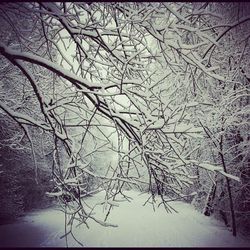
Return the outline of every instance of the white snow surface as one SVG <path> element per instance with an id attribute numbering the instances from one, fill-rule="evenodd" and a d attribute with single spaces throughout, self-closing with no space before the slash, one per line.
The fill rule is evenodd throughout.
<path id="1" fill-rule="evenodd" d="M 250 241 L 239 236 L 233 237 L 231 232 L 226 229 L 223 223 L 218 221 L 213 218 L 204 216 L 194 209 L 192 205 L 178 201 L 171 202 L 171 206 L 178 210 L 178 213 L 167 213 L 162 206 L 161 206 L 154 211 L 151 204 L 147 204 L 143 206 L 149 194 L 140 194 L 135 191 L 127 191 L 124 193 L 134 199 L 130 202 L 124 201 L 119 204 L 119 207 L 113 207 L 107 222 L 120 225 L 117 227 L 103 227 L 93 221 L 89 221 L 90 230 L 83 225 L 74 229 L 74 234 L 77 239 L 82 242 L 84 246 L 91 247 L 143 247 L 147 246 L 160 247 L 250 247 Z M 0 247 L 66 247 L 65 238 L 59 239 L 64 233 L 64 214 L 56 209 L 48 209 L 32 212 L 17 223 L 0 226 Z M 104 192 L 87 199 L 91 202 L 99 202 L 103 200 Z M 97 219 L 103 219 L 106 213 L 103 210 L 103 206 L 98 206 L 96 213 Z M 68 235 L 68 247 L 81 247 L 78 243 L 74 241 L 72 237 Z"/>

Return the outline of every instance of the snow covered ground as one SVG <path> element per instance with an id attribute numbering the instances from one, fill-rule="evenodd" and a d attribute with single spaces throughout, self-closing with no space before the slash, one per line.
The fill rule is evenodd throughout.
<path id="1" fill-rule="evenodd" d="M 107 246 L 126 247 L 160 246 L 169 247 L 250 247 L 250 241 L 246 241 L 239 237 L 234 238 L 222 223 L 212 218 L 207 217 L 194 210 L 191 205 L 181 202 L 172 202 L 171 205 L 180 212 L 178 213 L 166 213 L 163 207 L 157 208 L 155 212 L 150 204 L 142 206 L 147 198 L 146 194 L 141 195 L 134 191 L 129 191 L 125 193 L 134 198 L 132 202 L 122 202 L 119 207 L 114 207 L 109 217 L 108 222 L 120 225 L 117 227 L 103 227 L 92 221 L 89 222 L 90 230 L 83 225 L 74 230 L 75 237 L 79 240 L 86 246 L 107 247 Z M 64 214 L 58 210 L 52 209 L 46 209 L 40 211 L 32 212 L 17 223 L 0 226 L 0 247 L 12 246 L 13 247 L 65 247 L 65 238 L 59 239 L 64 233 Z M 102 206 L 99 206 L 96 215 L 102 220 L 105 215 Z M 68 237 L 68 245 L 72 247 L 80 246 L 70 237 Z M 89 199 L 93 202 L 101 199 L 102 194 L 100 193 Z"/>

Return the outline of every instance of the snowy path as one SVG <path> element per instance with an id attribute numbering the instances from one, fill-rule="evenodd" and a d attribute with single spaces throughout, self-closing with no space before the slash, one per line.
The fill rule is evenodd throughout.
<path id="1" fill-rule="evenodd" d="M 94 222 L 89 223 L 91 229 L 87 229 L 85 226 L 79 227 L 74 230 L 76 238 L 85 244 L 83 246 L 125 246 L 154 246 L 177 247 L 245 247 L 250 246 L 250 242 L 245 241 L 238 237 L 233 237 L 223 224 L 212 218 L 206 217 L 194 210 L 191 205 L 180 202 L 173 202 L 172 204 L 180 213 L 166 213 L 162 206 L 154 212 L 151 205 L 141 206 L 145 201 L 146 196 L 131 191 L 127 193 L 135 199 L 131 203 L 125 202 L 114 208 L 109 218 L 108 222 L 120 225 L 116 228 L 111 227 L 105 228 L 100 226 Z M 51 247 L 56 246 L 61 247 L 65 246 L 65 239 L 59 239 L 64 231 L 64 215 L 59 211 L 51 209 L 47 209 L 37 212 L 33 212 L 18 223 L 0 226 L 0 247 L 9 246 L 38 246 Z M 68 237 L 69 246 L 79 246 L 72 238 Z M 97 214 L 100 218 L 104 216 L 101 206 Z M 91 199 L 96 200 L 100 197 L 100 193 Z"/>

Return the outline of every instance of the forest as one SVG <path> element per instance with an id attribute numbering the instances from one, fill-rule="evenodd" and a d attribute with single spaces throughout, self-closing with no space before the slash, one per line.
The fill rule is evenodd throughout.
<path id="1" fill-rule="evenodd" d="M 0 7 L 0 224 L 15 219 L 31 209 L 45 207 L 58 203 L 67 216 L 67 234 L 72 233 L 73 221 L 88 225 L 88 221 L 94 221 L 104 227 L 115 226 L 107 221 L 113 207 L 118 206 L 120 195 L 129 203 L 130 197 L 126 195 L 126 190 L 135 190 L 149 195 L 145 202 L 154 205 L 157 198 L 168 213 L 175 211 L 170 201 L 181 200 L 191 204 L 201 213 L 221 220 L 235 237 L 239 234 L 250 235 L 250 138 L 249 129 L 250 91 L 250 4 L 246 2 L 46 2 L 1 2 Z M 89 204 L 87 198 L 99 192 L 105 192 L 105 199 L 95 204 Z M 102 221 L 94 215 L 97 205 L 105 206 L 106 216 Z"/>

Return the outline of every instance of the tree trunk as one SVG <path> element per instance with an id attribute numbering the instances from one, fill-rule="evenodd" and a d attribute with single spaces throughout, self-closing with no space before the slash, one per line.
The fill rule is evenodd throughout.
<path id="1" fill-rule="evenodd" d="M 232 195 L 231 191 L 230 182 L 229 178 L 225 177 L 226 179 L 226 184 L 229 197 L 230 209 L 231 213 L 232 225 L 233 236 L 236 236 L 236 225 L 234 209 Z M 223 135 L 221 135 L 220 146 L 220 150 L 219 154 L 221 158 L 224 172 L 227 173 L 227 170 L 223 153 Z"/>
<path id="2" fill-rule="evenodd" d="M 213 206 L 214 208 L 214 200 L 216 192 L 216 184 L 213 183 L 210 189 L 209 193 L 207 197 L 206 204 L 204 208 L 203 213 L 206 216 L 210 216 L 214 211 Z"/>

